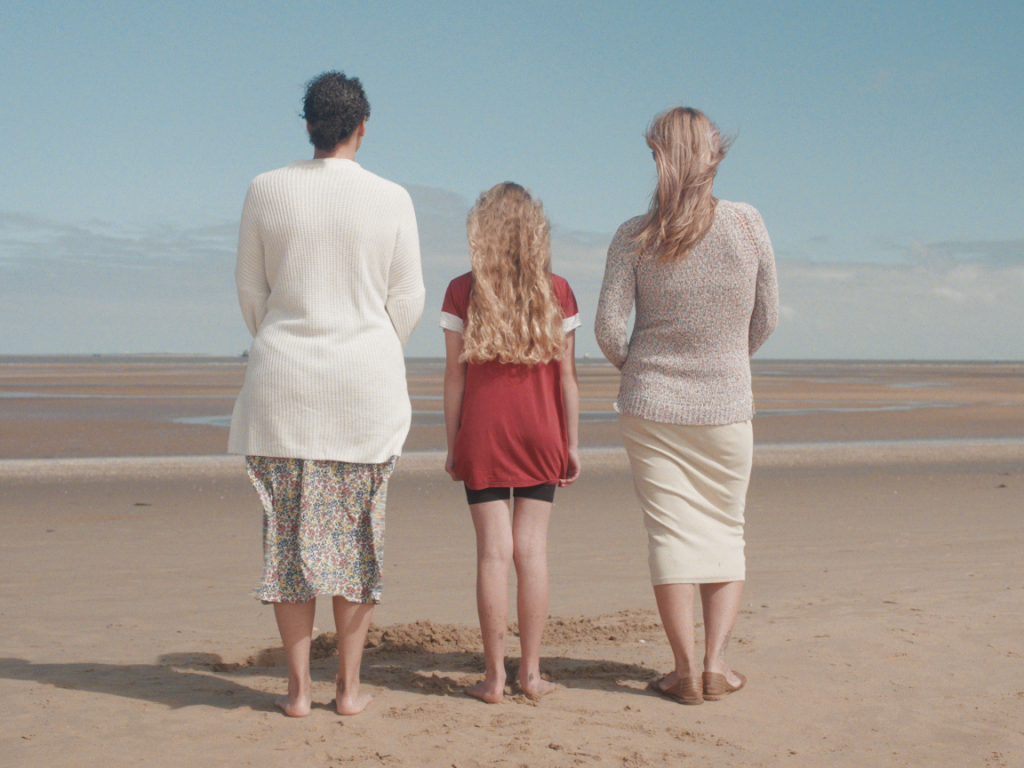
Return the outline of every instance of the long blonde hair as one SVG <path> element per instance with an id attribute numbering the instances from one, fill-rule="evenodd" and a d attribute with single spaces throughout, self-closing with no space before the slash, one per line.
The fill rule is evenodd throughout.
<path id="1" fill-rule="evenodd" d="M 657 168 L 658 180 L 644 224 L 635 236 L 643 251 L 658 253 L 660 261 L 673 261 L 687 257 L 713 224 L 717 200 L 712 195 L 712 185 L 718 166 L 725 157 L 732 139 L 722 137 L 717 126 L 698 110 L 686 107 L 676 107 L 657 116 L 645 134 L 646 141 L 653 153 Z"/>
<path id="2" fill-rule="evenodd" d="M 464 347 L 459 361 L 477 363 L 492 360 L 508 363 L 533 365 L 561 357 L 565 348 L 562 309 L 554 293 L 550 263 L 550 227 L 539 200 L 534 200 L 526 189 L 512 182 L 505 182 L 483 192 L 468 215 L 467 228 L 473 280 L 463 339 Z"/>

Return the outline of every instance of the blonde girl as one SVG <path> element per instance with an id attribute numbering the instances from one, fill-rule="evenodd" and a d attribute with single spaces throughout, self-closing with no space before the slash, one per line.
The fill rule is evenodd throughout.
<path id="1" fill-rule="evenodd" d="M 504 651 L 508 618 L 507 587 L 510 566 L 515 563 L 518 583 L 517 608 L 522 656 L 517 683 L 525 694 L 536 699 L 557 687 L 540 677 L 539 652 L 548 607 L 547 530 L 556 487 L 566 487 L 576 480 L 581 470 L 578 449 L 578 391 L 574 358 L 574 334 L 580 323 L 575 298 L 566 280 L 551 273 L 549 225 L 540 202 L 521 186 L 507 181 L 483 193 L 469 214 L 467 225 L 472 271 L 452 280 L 446 292 L 440 322 L 446 341 L 444 404 L 448 446 L 446 470 L 454 481 L 463 481 L 477 537 L 477 602 L 485 653 L 486 679 L 466 689 L 467 694 L 489 703 L 501 702 L 505 686 Z"/>

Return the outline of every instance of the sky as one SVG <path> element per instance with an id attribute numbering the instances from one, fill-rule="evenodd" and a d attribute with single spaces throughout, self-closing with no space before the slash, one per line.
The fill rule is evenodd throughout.
<path id="1" fill-rule="evenodd" d="M 304 83 L 323 70 L 339 69 L 362 80 L 373 109 L 358 163 L 410 190 L 417 210 L 428 299 L 425 317 L 406 350 L 412 357 L 444 354 L 436 318 L 447 281 L 468 269 L 465 214 L 479 192 L 505 179 L 523 183 L 542 200 L 553 225 L 553 269 L 571 281 L 585 318 L 576 348 L 597 358 L 592 323 L 608 242 L 619 224 L 645 210 L 656 174 L 642 134 L 656 113 L 679 104 L 700 108 L 736 140 L 714 183 L 716 197 L 750 203 L 762 212 L 775 246 L 782 303 L 779 326 L 759 358 L 1024 360 L 1024 5 L 1018 2 L 449 2 L 64 2 L 4 0 L 0 19 L 0 354 L 163 352 L 237 355 L 251 343 L 237 306 L 232 276 L 239 213 L 248 183 L 257 174 L 312 155 L 299 114 Z"/>

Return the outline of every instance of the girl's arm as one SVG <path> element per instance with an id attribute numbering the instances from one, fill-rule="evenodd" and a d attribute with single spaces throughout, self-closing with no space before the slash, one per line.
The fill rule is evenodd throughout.
<path id="1" fill-rule="evenodd" d="M 581 469 L 578 443 L 579 393 L 574 353 L 574 344 L 575 332 L 571 331 L 566 336 L 566 348 L 561 367 L 561 380 L 563 401 L 566 418 L 568 437 L 568 461 L 566 477 L 559 481 L 559 487 L 566 487 L 578 479 Z"/>
<path id="2" fill-rule="evenodd" d="M 445 470 L 455 482 L 462 479 L 456 475 L 453 466 L 453 451 L 456 437 L 461 425 L 461 410 L 465 387 L 467 364 L 459 361 L 463 346 L 463 337 L 461 333 L 445 329 L 446 357 L 446 364 L 444 380 L 444 408 L 448 453 L 445 464 Z"/>

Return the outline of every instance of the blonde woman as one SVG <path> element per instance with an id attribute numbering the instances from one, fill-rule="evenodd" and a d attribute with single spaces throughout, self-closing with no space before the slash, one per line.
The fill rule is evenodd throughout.
<path id="1" fill-rule="evenodd" d="M 645 136 L 657 166 L 658 181 L 648 213 L 620 226 L 609 249 L 595 326 L 598 341 L 605 355 L 622 373 L 618 403 L 620 431 L 629 457 L 648 535 L 650 572 L 660 615 L 674 655 L 674 670 L 650 683 L 655 691 L 687 705 L 719 699 L 745 686 L 745 678 L 730 668 L 724 656 L 741 601 L 745 576 L 744 507 L 751 466 L 753 405 L 749 359 L 774 330 L 778 312 L 777 282 L 771 243 L 759 213 L 750 205 L 714 199 L 711 184 L 728 147 L 714 124 L 698 110 L 679 107 L 658 115 Z M 705 640 L 703 666 L 698 666 L 694 641 L 695 584 L 700 586 Z M 632 336 L 627 341 L 627 320 L 635 303 L 636 315 Z"/>
<path id="2" fill-rule="evenodd" d="M 548 607 L 547 530 L 556 486 L 565 487 L 576 481 L 580 471 L 578 448 L 578 391 L 574 358 L 574 331 L 580 324 L 575 298 L 566 280 L 551 273 L 549 227 L 541 203 L 516 183 L 505 182 L 483 193 L 470 213 L 467 224 L 472 271 L 452 280 L 446 292 L 440 322 L 447 342 L 444 405 L 448 445 L 446 469 L 454 481 L 463 481 L 477 537 L 477 602 L 485 653 L 486 679 L 466 689 L 467 694 L 489 703 L 501 702 L 505 686 L 504 650 L 508 616 L 507 585 L 510 566 L 514 561 L 518 582 L 517 607 L 522 656 L 517 683 L 528 697 L 539 698 L 557 687 L 540 677 L 539 652 Z"/>

